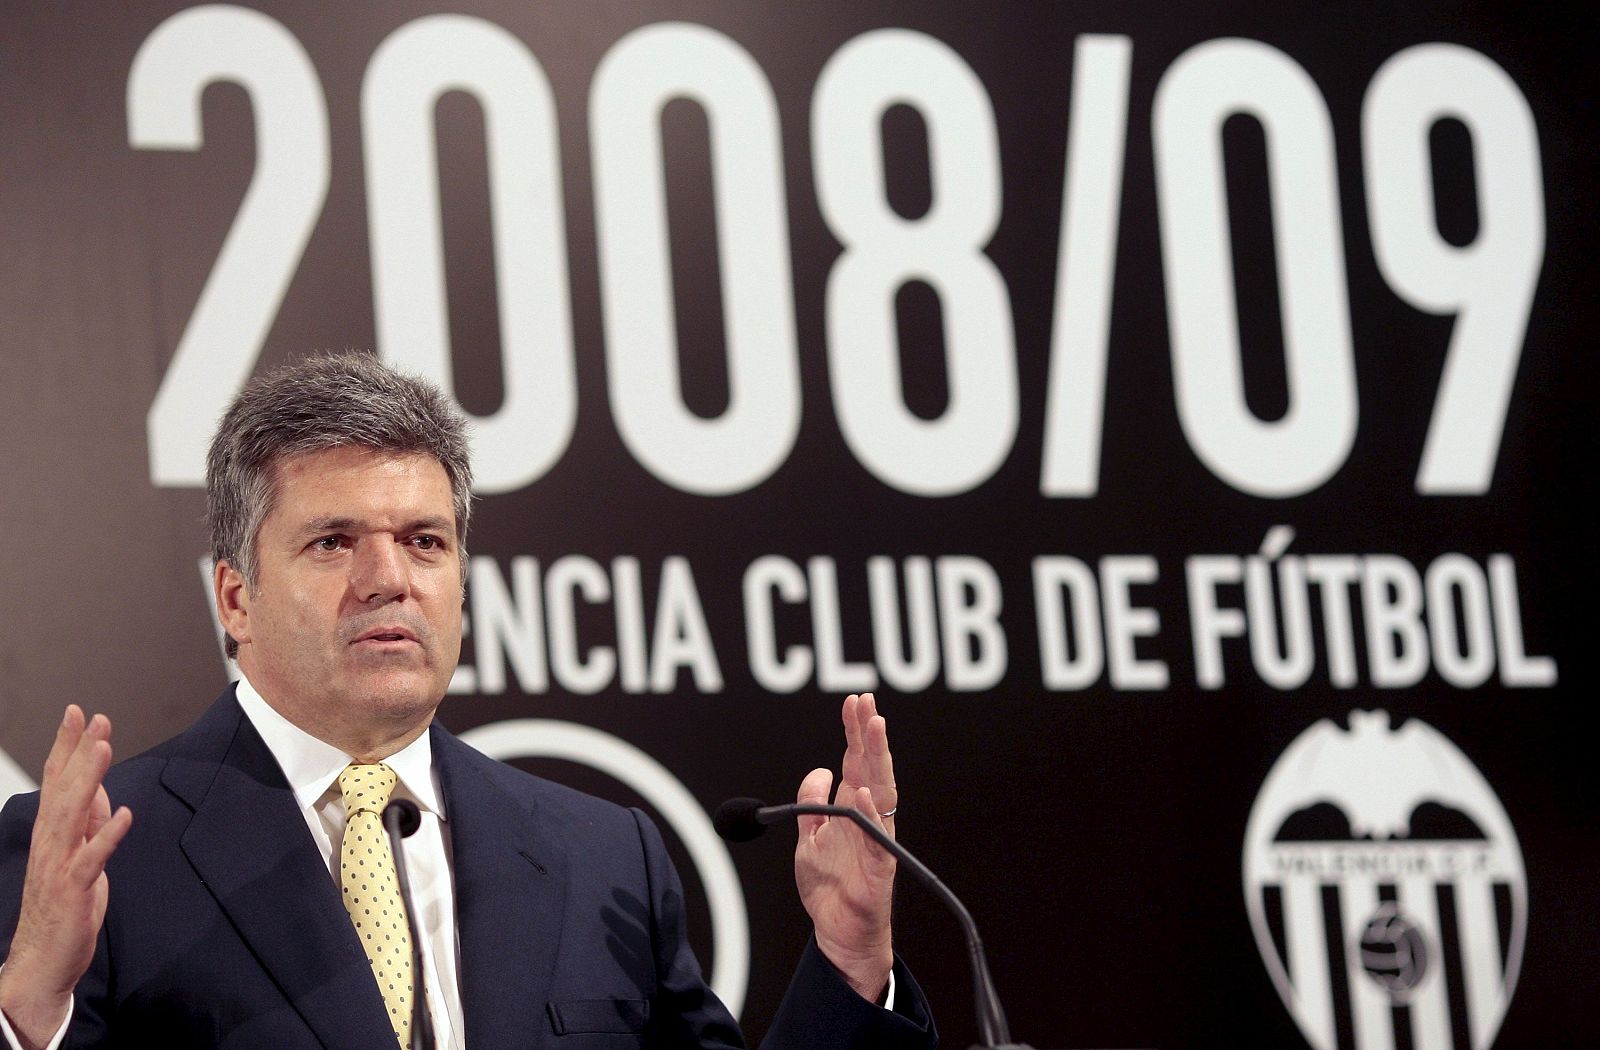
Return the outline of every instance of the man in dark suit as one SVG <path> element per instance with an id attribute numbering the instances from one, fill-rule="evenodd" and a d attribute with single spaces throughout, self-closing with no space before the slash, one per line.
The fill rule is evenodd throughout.
<path id="1" fill-rule="evenodd" d="M 418 1000 L 450 1047 L 741 1047 L 735 1022 L 705 985 L 685 938 L 681 886 L 649 819 L 488 760 L 432 723 L 459 653 L 470 478 L 462 420 L 436 390 L 359 356 L 316 359 L 253 382 L 224 417 L 207 464 L 218 611 L 244 676 L 189 731 L 112 769 L 109 722 L 68 707 L 38 794 L 13 799 L 0 820 L 0 927 L 7 961 L 0 971 L 0 1034 L 14 1046 L 142 1045 L 364 1048 L 407 1046 Z M 815 929 L 765 1046 L 781 1048 L 928 1047 L 935 1041 L 924 1000 L 891 951 L 889 915 L 894 863 L 847 821 L 805 820 L 796 854 L 796 880 Z M 868 695 L 845 701 L 846 757 L 835 802 L 857 806 L 890 832 L 897 802 L 884 722 Z M 394 792 L 417 800 L 425 823 L 408 852 L 422 870 L 418 909 L 425 973 L 412 973 L 410 943 L 375 814 Z M 801 801 L 827 801 L 833 774 L 815 769 L 800 786 Z"/>

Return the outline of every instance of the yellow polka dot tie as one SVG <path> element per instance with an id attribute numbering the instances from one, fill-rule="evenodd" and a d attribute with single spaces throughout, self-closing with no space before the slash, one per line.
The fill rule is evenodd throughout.
<path id="1" fill-rule="evenodd" d="M 412 946 L 390 846 L 380 818 L 398 780 L 391 767 L 381 764 L 350 764 L 338 778 L 348 816 L 340 852 L 340 879 L 343 901 L 368 958 L 400 1048 L 409 1048 L 413 1000 Z"/>

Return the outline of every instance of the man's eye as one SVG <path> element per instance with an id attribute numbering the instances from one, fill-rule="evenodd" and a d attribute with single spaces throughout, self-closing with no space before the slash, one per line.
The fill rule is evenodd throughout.
<path id="1" fill-rule="evenodd" d="M 325 536 L 313 542 L 313 546 L 317 549 L 327 551 L 337 550 L 341 545 L 341 538 L 337 536 Z"/>
<path id="2" fill-rule="evenodd" d="M 422 550 L 436 550 L 440 548 L 441 544 L 437 537 L 429 535 L 419 535 L 412 538 L 413 542 L 416 547 Z"/>

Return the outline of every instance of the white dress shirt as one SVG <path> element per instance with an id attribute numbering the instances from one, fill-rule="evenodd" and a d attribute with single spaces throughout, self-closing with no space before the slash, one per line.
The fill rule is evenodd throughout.
<path id="1" fill-rule="evenodd" d="M 425 732 L 417 740 L 384 761 L 398 777 L 393 797 L 413 800 L 422 812 L 420 829 L 403 842 L 426 975 L 427 998 L 438 1047 L 442 1050 L 465 1050 L 459 983 L 459 957 L 453 877 L 449 860 L 448 819 L 434 766 L 429 734 Z M 354 758 L 304 731 L 274 710 L 242 676 L 236 690 L 241 707 L 283 770 L 309 831 L 337 889 L 340 845 L 347 819 L 338 777 Z"/>

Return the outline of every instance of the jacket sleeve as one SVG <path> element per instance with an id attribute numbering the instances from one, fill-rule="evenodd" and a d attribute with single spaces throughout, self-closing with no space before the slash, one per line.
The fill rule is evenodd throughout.
<path id="1" fill-rule="evenodd" d="M 809 941 L 760 1050 L 932 1050 L 937 1046 L 937 1034 L 926 999 L 903 961 L 897 955 L 894 964 L 896 1000 L 893 1012 L 864 1000 L 827 959 L 813 939 Z"/>

